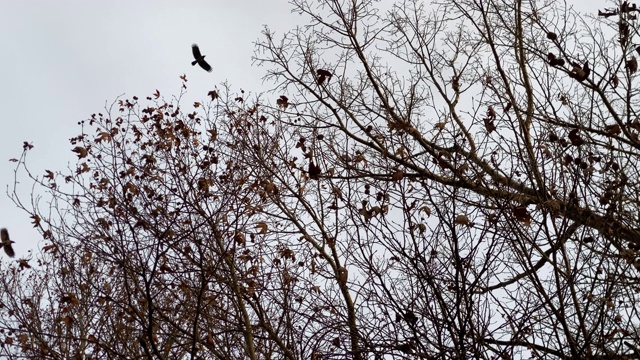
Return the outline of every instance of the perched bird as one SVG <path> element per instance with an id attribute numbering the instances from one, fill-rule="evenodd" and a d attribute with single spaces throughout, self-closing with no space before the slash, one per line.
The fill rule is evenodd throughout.
<path id="1" fill-rule="evenodd" d="M 338 269 L 338 273 L 339 279 L 342 283 L 346 282 L 348 278 L 348 274 L 347 269 L 343 267 L 339 267 Z"/>
<path id="2" fill-rule="evenodd" d="M 565 60 L 561 58 L 557 58 L 554 54 L 550 52 L 547 56 L 547 59 L 550 65 L 555 66 L 564 66 L 565 62 Z"/>
<path id="3" fill-rule="evenodd" d="M 634 55 L 628 60 L 626 61 L 625 68 L 629 70 L 630 73 L 635 73 L 638 69 L 638 63 Z"/>
<path id="4" fill-rule="evenodd" d="M 288 106 L 288 98 L 284 95 L 282 95 L 276 100 L 276 104 L 281 108 L 286 109 Z"/>
<path id="5" fill-rule="evenodd" d="M 322 85 L 323 84 L 325 80 L 330 80 L 332 76 L 332 74 L 330 71 L 322 69 L 317 69 L 317 80 L 320 85 Z"/>
<path id="6" fill-rule="evenodd" d="M 588 78 L 588 77 L 590 73 L 590 69 L 588 63 L 589 62 L 585 62 L 583 66 L 576 62 L 571 62 L 572 67 L 572 71 L 568 74 L 569 76 L 570 77 L 575 79 L 581 82 Z"/>
<path id="7" fill-rule="evenodd" d="M 5 253 L 10 257 L 14 257 L 15 253 L 11 245 L 15 241 L 10 240 L 9 234 L 7 229 L 6 228 L 2 228 L 1 230 L 0 228 L 0 237 L 1 245 L 4 249 Z"/>
<path id="8" fill-rule="evenodd" d="M 192 52 L 195 59 L 192 63 L 192 66 L 195 66 L 197 64 L 202 68 L 208 72 L 212 72 L 212 68 L 204 59 L 206 55 L 202 55 L 197 44 L 193 44 L 192 47 Z"/>

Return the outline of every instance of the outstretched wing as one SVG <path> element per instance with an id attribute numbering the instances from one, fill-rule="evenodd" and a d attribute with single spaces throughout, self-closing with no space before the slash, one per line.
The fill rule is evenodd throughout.
<path id="1" fill-rule="evenodd" d="M 199 67 L 201 67 L 208 72 L 210 72 L 212 71 L 212 67 L 203 59 L 201 59 L 196 62 L 201 66 Z"/>
<path id="2" fill-rule="evenodd" d="M 10 243 L 8 243 L 4 245 L 4 250 L 7 255 L 8 256 L 12 258 L 15 256 L 15 252 L 12 247 Z"/>
<path id="3" fill-rule="evenodd" d="M 202 57 L 201 53 L 197 44 L 192 44 L 192 51 L 193 55 L 196 60 L 201 59 Z"/>
<path id="4" fill-rule="evenodd" d="M 0 239 L 2 243 L 3 244 L 0 244 L 4 249 L 5 253 L 10 257 L 14 257 L 15 253 L 11 245 L 11 242 L 8 231 L 6 228 L 2 228 L 1 230 L 0 228 Z"/>

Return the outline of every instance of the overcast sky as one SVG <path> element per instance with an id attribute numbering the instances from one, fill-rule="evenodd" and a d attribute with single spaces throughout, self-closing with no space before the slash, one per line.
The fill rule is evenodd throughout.
<path id="1" fill-rule="evenodd" d="M 260 39 L 264 24 L 281 34 L 293 27 L 303 18 L 290 12 L 291 6 L 285 1 L 244 0 L 240 1 L 156 0 L 152 1 L 48 1 L 2 0 L 0 15 L 0 41 L 3 50 L 0 59 L 0 96 L 2 129 L 0 136 L 0 227 L 8 227 L 16 244 L 17 257 L 28 257 L 27 249 L 35 247 L 41 240 L 25 213 L 18 211 L 5 194 L 7 185 L 12 187 L 15 164 L 7 159 L 20 157 L 23 141 L 32 142 L 35 146 L 28 156 L 28 165 L 40 176 L 45 169 L 58 170 L 76 162 L 68 139 L 79 134 L 81 130 L 77 123 L 93 113 L 104 112 L 105 102 L 111 103 L 120 95 L 146 97 L 157 89 L 166 97 L 179 93 L 181 83 L 179 76 L 187 74 L 190 97 L 205 100 L 207 92 L 226 80 L 236 89 L 258 92 L 267 88 L 261 84 L 264 69 L 250 65 L 255 41 Z M 210 74 L 192 65 L 191 43 L 197 43 L 215 70 Z M 27 201 L 32 183 L 22 174 L 22 198 Z"/>
<path id="2" fill-rule="evenodd" d="M 29 257 L 27 250 L 34 248 L 41 240 L 25 213 L 18 211 L 5 194 L 6 186 L 12 186 L 14 164 L 7 159 L 20 157 L 23 141 L 33 142 L 35 148 L 30 152 L 27 164 L 40 176 L 45 169 L 60 170 L 76 162 L 68 140 L 81 132 L 77 123 L 93 113 L 101 112 L 120 95 L 146 97 L 157 89 L 167 98 L 180 92 L 180 75 L 186 74 L 189 80 L 189 97 L 205 100 L 207 91 L 226 80 L 237 90 L 242 88 L 253 93 L 268 89 L 261 84 L 265 69 L 251 66 L 254 42 L 260 38 L 263 26 L 268 25 L 278 36 L 304 22 L 304 18 L 290 12 L 291 7 L 286 0 L 245 0 L 237 1 L 217 0 L 91 1 L 73 0 L 0 0 L 2 5 L 0 13 L 0 41 L 4 55 L 0 58 L 0 95 L 2 131 L 0 137 L 0 227 L 8 227 L 16 244 L 17 257 Z M 214 70 L 211 74 L 191 65 L 191 43 L 198 43 Z M 22 199 L 27 201 L 32 183 L 22 173 L 20 186 Z M 588 0 L 586 8 L 596 8 L 597 0 Z"/>

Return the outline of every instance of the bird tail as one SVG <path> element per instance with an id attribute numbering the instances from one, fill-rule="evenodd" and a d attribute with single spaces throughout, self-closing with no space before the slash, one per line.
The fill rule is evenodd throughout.
<path id="1" fill-rule="evenodd" d="M 195 61 L 194 61 L 191 63 L 193 67 L 194 66 L 197 64 L 197 60 Z"/>

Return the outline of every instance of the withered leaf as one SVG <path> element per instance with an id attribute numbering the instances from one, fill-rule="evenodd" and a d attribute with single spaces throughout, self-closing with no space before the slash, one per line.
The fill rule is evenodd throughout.
<path id="1" fill-rule="evenodd" d="M 332 345 L 336 347 L 340 347 L 341 343 L 340 339 L 341 338 L 337 337 L 332 340 Z"/>
<path id="2" fill-rule="evenodd" d="M 568 136 L 570 141 L 571 141 L 571 144 L 575 146 L 580 146 L 584 144 L 585 142 L 578 134 L 579 129 L 573 129 L 569 134 Z"/>
<path id="3" fill-rule="evenodd" d="M 522 206 L 521 207 L 517 207 L 513 209 L 513 214 L 518 221 L 523 222 L 525 226 L 530 226 L 531 220 L 532 220 L 531 216 L 526 208 L 527 207 Z"/>
<path id="4" fill-rule="evenodd" d="M 415 324 L 418 320 L 418 318 L 413 311 L 409 310 L 405 311 L 404 320 L 411 324 Z"/>
<path id="5" fill-rule="evenodd" d="M 598 16 L 606 18 L 617 15 L 617 12 L 615 11 L 608 12 L 604 12 L 600 10 L 598 10 Z"/>
<path id="6" fill-rule="evenodd" d="M 609 125 L 605 125 L 605 127 L 604 129 L 607 134 L 611 136 L 620 134 L 621 133 L 621 129 L 619 125 L 617 124 L 611 124 Z"/>
<path id="7" fill-rule="evenodd" d="M 31 215 L 32 223 L 33 225 L 34 223 L 34 228 L 39 227 L 40 225 L 41 218 L 37 215 L 33 215 L 32 217 Z"/>
<path id="8" fill-rule="evenodd" d="M 427 206 L 426 205 L 420 208 L 420 210 L 424 212 L 427 216 L 428 218 L 431 214 L 431 209 Z"/>
<path id="9" fill-rule="evenodd" d="M 212 101 L 219 98 L 219 95 L 216 90 L 213 90 L 209 91 L 207 95 L 210 96 Z"/>
<path id="10" fill-rule="evenodd" d="M 19 267 L 21 269 L 27 268 L 31 268 L 31 266 L 26 259 L 18 259 Z"/>
<path id="11" fill-rule="evenodd" d="M 496 130 L 496 127 L 494 121 L 488 118 L 484 118 L 486 119 L 483 119 L 485 127 L 488 133 L 490 133 Z"/>
<path id="12" fill-rule="evenodd" d="M 246 243 L 246 238 L 244 234 L 240 232 L 236 232 L 236 233 L 234 236 L 234 240 L 237 244 L 241 245 L 245 245 Z"/>
<path id="13" fill-rule="evenodd" d="M 398 350 L 406 354 L 413 354 L 414 352 L 413 348 L 415 347 L 410 343 L 405 343 L 403 344 L 398 344 L 394 347 Z"/>
<path id="14" fill-rule="evenodd" d="M 310 178 L 316 180 L 318 180 L 321 173 L 322 172 L 319 166 L 315 165 L 313 161 L 310 161 L 308 169 L 309 177 Z"/>
<path id="15" fill-rule="evenodd" d="M 260 234 L 265 234 L 267 232 L 268 228 L 267 224 L 264 222 L 259 222 L 255 227 L 260 229 Z"/>
<path id="16" fill-rule="evenodd" d="M 618 22 L 619 30 L 619 40 L 622 46 L 623 47 L 627 47 L 626 46 L 628 42 L 630 33 L 629 24 L 625 21 L 620 21 Z"/>
<path id="17" fill-rule="evenodd" d="M 401 169 L 397 169 L 393 174 L 391 178 L 394 181 L 399 181 L 403 179 L 404 173 Z"/>
<path id="18" fill-rule="evenodd" d="M 457 224 L 469 226 L 471 224 L 469 219 L 467 215 L 461 214 L 455 218 L 454 223 Z"/>
<path id="19" fill-rule="evenodd" d="M 78 154 L 78 157 L 79 159 L 87 157 L 88 153 L 87 149 L 83 147 L 77 146 L 72 151 Z"/>
<path id="20" fill-rule="evenodd" d="M 218 134 L 216 129 L 210 129 L 206 131 L 209 133 L 211 141 L 215 141 L 217 140 L 217 136 Z"/>
<path id="21" fill-rule="evenodd" d="M 496 113 L 493 107 L 494 106 L 489 106 L 487 110 L 487 117 L 492 120 L 495 120 L 496 118 Z"/>

